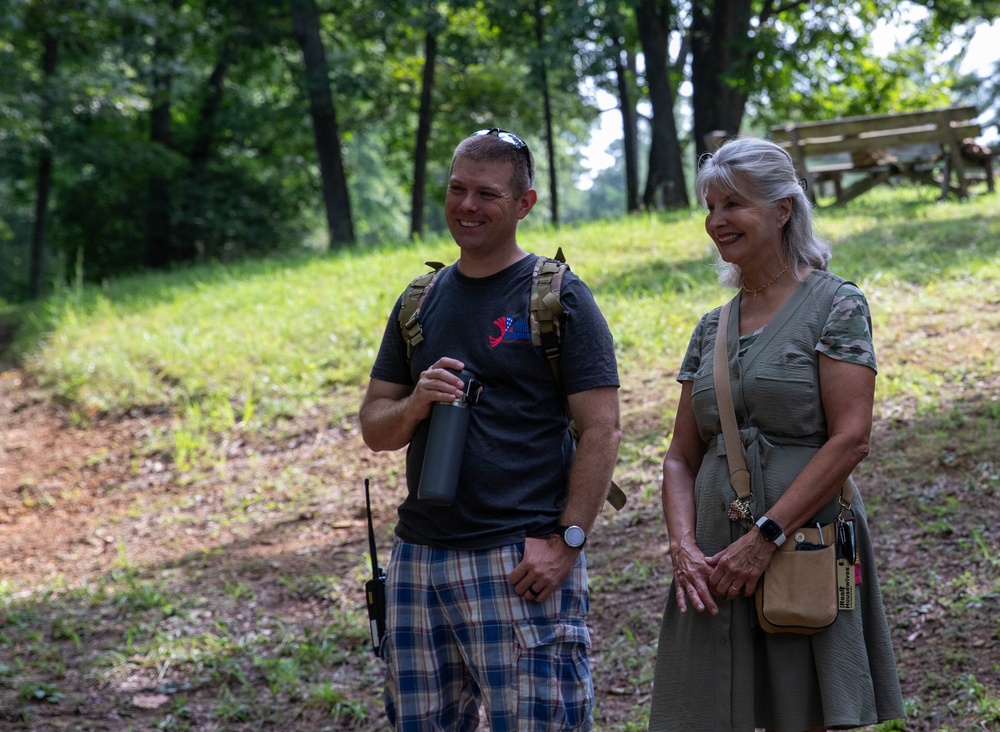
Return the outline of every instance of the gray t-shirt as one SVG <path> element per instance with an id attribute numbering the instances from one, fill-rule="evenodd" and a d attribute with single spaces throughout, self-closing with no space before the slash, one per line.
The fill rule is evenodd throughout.
<path id="1" fill-rule="evenodd" d="M 450 506 L 429 505 L 416 497 L 431 419 L 419 424 L 408 448 L 406 461 L 408 494 L 398 510 L 397 535 L 407 541 L 451 549 L 488 549 L 551 533 L 557 524 L 565 498 L 573 447 L 566 420 L 564 399 L 542 350 L 532 345 L 528 317 L 532 271 L 537 258 L 532 254 L 493 276 L 473 279 L 461 275 L 453 265 L 439 276 L 423 304 L 420 318 L 425 341 L 414 347 L 409 364 L 397 320 L 399 300 L 390 316 L 371 375 L 374 379 L 414 386 L 421 373 L 445 355 L 462 361 L 484 386 L 480 402 L 471 409 L 456 501 Z M 599 387 L 619 385 L 612 335 L 588 288 L 571 272 L 566 273 L 559 298 L 565 310 L 559 358 L 565 392 L 571 394 Z"/>

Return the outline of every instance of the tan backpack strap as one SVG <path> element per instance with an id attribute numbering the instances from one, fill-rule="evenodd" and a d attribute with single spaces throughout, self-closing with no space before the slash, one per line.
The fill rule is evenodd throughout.
<path id="1" fill-rule="evenodd" d="M 563 261 L 539 256 L 534 266 L 529 307 L 529 325 L 532 341 L 535 346 L 541 347 L 552 369 L 557 382 L 561 386 L 561 373 L 559 367 L 559 351 L 561 332 L 561 320 L 564 310 L 559 299 L 563 277 L 569 266 Z M 562 253 L 560 248 L 557 256 Z"/>
<path id="2" fill-rule="evenodd" d="M 406 342 L 407 358 L 410 358 L 413 347 L 424 341 L 419 319 L 421 308 L 429 292 L 437 278 L 446 268 L 442 262 L 426 262 L 427 266 L 433 267 L 433 271 L 420 276 L 412 280 L 402 295 L 398 320 L 403 337 Z"/>
<path id="3" fill-rule="evenodd" d="M 533 345 L 542 348 L 553 372 L 557 384 L 562 391 L 562 382 L 559 358 L 560 353 L 561 321 L 564 310 L 560 300 L 561 287 L 564 275 L 568 268 L 561 246 L 553 259 L 539 255 L 533 271 L 529 311 L 529 325 Z M 619 512 L 625 505 L 627 500 L 626 493 L 612 480 L 606 499 Z M 565 406 L 571 429 L 575 442 L 578 437 L 567 400 Z"/>
<path id="4" fill-rule="evenodd" d="M 623 490 L 612 480 L 606 500 L 616 511 L 620 511 L 626 505 L 627 497 Z"/>

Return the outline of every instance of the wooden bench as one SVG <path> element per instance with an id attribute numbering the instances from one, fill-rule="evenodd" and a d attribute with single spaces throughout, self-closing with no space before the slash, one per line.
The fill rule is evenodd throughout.
<path id="1" fill-rule="evenodd" d="M 982 128 L 975 122 L 978 112 L 974 105 L 918 112 L 841 118 L 824 121 L 771 127 L 771 139 L 789 150 L 801 175 L 806 179 L 810 198 L 814 201 L 819 184 L 833 182 L 837 204 L 843 204 L 896 176 L 903 176 L 919 182 L 939 186 L 943 197 L 955 192 L 962 198 L 968 197 L 970 181 L 985 180 L 990 191 L 995 191 L 992 170 L 992 154 L 963 155 L 963 142 L 979 136 Z M 842 183 L 847 174 L 856 179 L 847 188 Z M 969 169 L 975 167 L 982 169 L 983 174 L 975 175 Z"/>

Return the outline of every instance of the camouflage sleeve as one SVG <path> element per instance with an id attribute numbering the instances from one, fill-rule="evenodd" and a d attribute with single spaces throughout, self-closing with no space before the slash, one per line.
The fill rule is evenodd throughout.
<path id="1" fill-rule="evenodd" d="M 696 372 L 698 371 L 701 365 L 703 352 L 706 315 L 701 318 L 695 328 L 690 339 L 687 351 L 682 362 L 679 373 L 677 377 L 677 382 L 694 381 Z"/>
<path id="2" fill-rule="evenodd" d="M 873 342 L 870 312 L 866 298 L 856 286 L 847 282 L 839 289 L 832 303 L 831 311 L 816 347 L 816 351 L 834 359 L 867 366 L 877 371 L 877 366 Z"/>

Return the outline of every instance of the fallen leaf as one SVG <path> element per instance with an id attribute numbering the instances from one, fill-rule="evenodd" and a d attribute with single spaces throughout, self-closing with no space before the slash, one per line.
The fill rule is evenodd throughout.
<path id="1" fill-rule="evenodd" d="M 170 696 L 163 694 L 137 694 L 132 699 L 132 704 L 137 707 L 145 709 L 156 709 L 170 702 Z"/>

